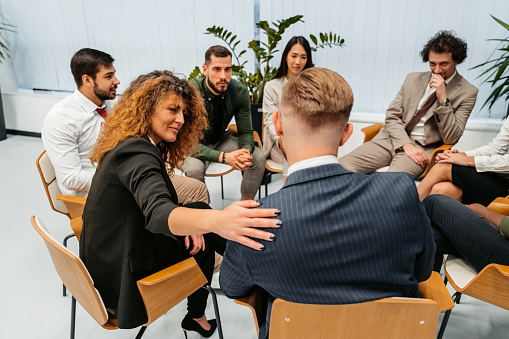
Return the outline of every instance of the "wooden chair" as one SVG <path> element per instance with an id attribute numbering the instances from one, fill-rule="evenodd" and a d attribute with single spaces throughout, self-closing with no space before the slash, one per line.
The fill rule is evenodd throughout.
<path id="1" fill-rule="evenodd" d="M 56 177 L 54 168 L 45 150 L 43 151 L 36 161 L 36 165 L 39 173 L 51 208 L 56 212 L 66 215 L 71 220 L 80 216 L 81 216 L 86 199 L 84 198 L 74 197 L 62 195 L 56 181 Z M 72 237 L 76 235 L 74 232 L 64 237 L 63 244 L 67 248 L 67 241 Z M 69 212 L 66 201 L 71 200 L 76 202 L 69 206 L 70 210 Z M 63 296 L 66 296 L 66 289 L 64 284 L 63 289 Z"/>
<path id="2" fill-rule="evenodd" d="M 328 305 L 302 304 L 276 299 L 272 305 L 270 324 L 269 337 L 281 339 L 330 338 L 434 338 L 436 331 L 439 312 L 453 308 L 454 304 L 445 286 L 438 273 L 434 272 L 428 280 L 419 284 L 419 288 L 422 298 L 386 298 L 369 302 L 343 305 Z M 252 311 L 257 331 L 259 331 L 259 324 L 258 319 L 264 320 L 264 314 L 266 307 L 263 302 L 268 294 L 258 287 L 247 297 L 235 300 L 236 303 L 249 307 Z"/>
<path id="3" fill-rule="evenodd" d="M 108 330 L 119 329 L 116 320 L 106 309 L 99 293 L 95 288 L 91 277 L 87 269 L 81 260 L 55 240 L 38 217 L 32 216 L 31 221 L 34 228 L 42 237 L 47 247 L 58 274 L 73 296 L 71 312 L 71 339 L 75 336 L 75 318 L 76 300 L 86 310 L 99 325 Z M 147 323 L 143 324 L 136 338 L 141 338 L 147 326 L 152 323 L 199 288 L 208 282 L 193 257 L 183 261 L 138 281 L 137 285 L 145 305 L 148 318 Z M 221 339 L 222 337 L 219 315 L 217 311 L 217 300 L 213 297 L 219 335 Z"/>
<path id="4" fill-rule="evenodd" d="M 438 154 L 450 149 L 454 146 L 453 145 L 443 144 L 434 150 L 429 159 L 429 164 L 421 175 L 415 179 L 420 179 L 424 178 L 435 164 L 436 162 L 436 157 Z M 372 125 L 362 128 L 361 130 L 365 135 L 363 143 L 370 141 L 375 137 L 384 125 L 380 123 Z"/>
<path id="5" fill-rule="evenodd" d="M 468 295 L 472 297 L 502 308 L 509 311 L 509 266 L 496 264 L 491 264 L 483 268 L 479 273 L 462 258 L 449 255 L 444 265 L 447 280 L 456 291 L 452 298 L 458 305 L 462 294 Z M 509 216 L 509 197 L 503 198 L 501 197 L 494 200 L 488 207 L 493 210 Z M 440 328 L 438 339 L 442 338 L 450 316 L 451 310 L 448 310 L 445 315 Z"/>

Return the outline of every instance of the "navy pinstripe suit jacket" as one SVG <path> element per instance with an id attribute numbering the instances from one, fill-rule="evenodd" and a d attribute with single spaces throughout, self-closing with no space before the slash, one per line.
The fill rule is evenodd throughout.
<path id="1" fill-rule="evenodd" d="M 263 208 L 278 208 L 281 212 L 282 228 L 269 230 L 276 235 L 276 242 L 263 242 L 266 251 L 257 251 L 234 242 L 228 242 L 221 269 L 220 286 L 227 297 L 235 298 L 247 295 L 254 286 L 259 286 L 270 294 L 267 321 L 270 317 L 270 306 L 274 297 L 294 302 L 322 304 L 343 304 L 363 302 L 388 297 L 419 297 L 418 282 L 425 280 L 431 275 L 435 249 L 430 222 L 419 200 L 413 179 L 407 173 L 376 173 L 369 175 L 350 172 L 338 164 L 330 164 L 305 169 L 292 173 L 281 190 L 261 200 Z M 260 327 L 260 338 L 268 337 L 268 325 Z"/>

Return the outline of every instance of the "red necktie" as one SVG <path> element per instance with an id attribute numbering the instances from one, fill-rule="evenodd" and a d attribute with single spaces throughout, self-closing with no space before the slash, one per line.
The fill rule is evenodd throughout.
<path id="1" fill-rule="evenodd" d="M 105 109 L 101 108 L 97 108 L 96 110 L 100 116 L 101 115 L 104 119 L 107 119 L 107 111 Z"/>

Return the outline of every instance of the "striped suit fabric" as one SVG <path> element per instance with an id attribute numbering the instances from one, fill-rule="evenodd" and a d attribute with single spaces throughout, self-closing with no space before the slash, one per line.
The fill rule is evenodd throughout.
<path id="1" fill-rule="evenodd" d="M 254 286 L 261 286 L 270 296 L 267 320 L 270 319 L 270 304 L 277 297 L 292 302 L 322 304 L 343 304 L 363 302 L 388 297 L 419 297 L 418 282 L 426 280 L 431 274 L 435 248 L 429 220 L 418 197 L 413 179 L 407 173 L 374 173 L 369 175 L 350 172 L 338 164 L 329 164 L 305 169 L 292 173 L 281 190 L 261 200 L 263 208 L 277 208 L 282 212 L 277 218 L 282 221 L 282 228 L 267 230 L 277 235 L 274 242 L 262 241 L 265 251 L 257 251 L 233 242 L 228 243 L 221 269 L 220 284 L 226 296 L 233 298 L 248 295 Z M 268 338 L 268 327 L 266 323 L 260 330 L 260 338 Z"/>

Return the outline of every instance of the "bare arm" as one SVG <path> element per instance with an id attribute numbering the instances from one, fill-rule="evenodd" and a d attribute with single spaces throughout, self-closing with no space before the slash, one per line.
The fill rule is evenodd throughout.
<path id="1" fill-rule="evenodd" d="M 254 249 L 263 250 L 263 245 L 249 238 L 257 238 L 272 241 L 273 234 L 255 228 L 261 228 L 280 227 L 280 221 L 276 219 L 269 219 L 266 217 L 275 217 L 277 209 L 256 209 L 260 204 L 251 200 L 249 201 L 240 201 L 236 202 L 221 211 L 211 210 L 194 209 L 182 207 L 175 208 L 170 214 L 168 218 L 168 223 L 171 233 L 177 235 L 202 234 L 213 232 L 221 236 L 226 239 L 234 241 Z"/>

